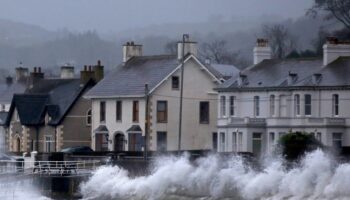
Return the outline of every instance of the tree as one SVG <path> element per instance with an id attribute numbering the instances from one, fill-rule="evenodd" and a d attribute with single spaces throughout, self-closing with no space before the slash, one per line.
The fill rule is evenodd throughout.
<path id="1" fill-rule="evenodd" d="M 201 46 L 200 56 L 205 59 L 208 59 L 215 63 L 220 64 L 228 64 L 235 65 L 238 67 L 243 67 L 247 66 L 248 62 L 242 57 L 240 52 L 231 50 L 228 48 L 227 41 L 220 39 L 216 39 L 209 43 L 208 42 L 204 42 Z"/>
<path id="2" fill-rule="evenodd" d="M 314 0 L 314 4 L 313 4 L 312 8 L 309 9 L 307 14 L 316 16 L 319 11 L 327 13 L 326 14 L 326 19 L 335 19 L 340 22 L 349 30 L 350 30 L 350 0 Z"/>
<path id="3" fill-rule="evenodd" d="M 171 41 L 167 43 L 166 43 L 164 47 L 166 53 L 168 53 L 172 55 L 176 55 L 177 53 L 177 42 L 175 41 Z"/>
<path id="4" fill-rule="evenodd" d="M 292 35 L 290 33 L 288 29 L 283 25 L 279 24 L 274 24 L 276 25 L 264 25 L 262 29 L 265 38 L 267 38 L 272 49 L 272 51 L 273 57 L 281 59 L 282 58 L 283 58 L 294 50 L 296 49 L 297 45 L 296 38 Z"/>
<path id="5" fill-rule="evenodd" d="M 298 159 L 302 156 L 307 152 L 313 151 L 317 149 L 318 148 L 323 148 L 323 145 L 311 134 L 299 132 L 290 132 L 290 133 L 283 135 L 279 140 L 279 146 L 281 147 L 282 153 L 288 161 L 289 160 L 294 160 Z"/>

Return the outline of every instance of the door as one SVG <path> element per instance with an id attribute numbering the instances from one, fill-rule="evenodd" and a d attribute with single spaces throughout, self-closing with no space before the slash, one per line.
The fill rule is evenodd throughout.
<path id="1" fill-rule="evenodd" d="M 167 149 L 167 133 L 165 132 L 157 132 L 157 151 L 166 151 Z"/>
<path id="2" fill-rule="evenodd" d="M 16 140 L 16 150 L 17 152 L 21 152 L 21 142 L 19 136 Z"/>
<path id="3" fill-rule="evenodd" d="M 124 134 L 119 133 L 115 135 L 114 146 L 114 151 L 124 151 L 124 147 L 125 141 Z"/>
<path id="4" fill-rule="evenodd" d="M 128 136 L 129 137 L 128 144 L 129 144 L 128 146 L 128 150 L 131 151 L 142 151 L 142 134 L 140 133 L 129 133 Z"/>
<path id="5" fill-rule="evenodd" d="M 253 133 L 253 154 L 256 156 L 260 156 L 262 151 L 262 134 L 260 133 Z"/>
<path id="6" fill-rule="evenodd" d="M 217 132 L 214 132 L 212 135 L 213 150 L 217 151 L 217 149 L 218 143 L 217 145 L 218 141 L 218 136 Z"/>

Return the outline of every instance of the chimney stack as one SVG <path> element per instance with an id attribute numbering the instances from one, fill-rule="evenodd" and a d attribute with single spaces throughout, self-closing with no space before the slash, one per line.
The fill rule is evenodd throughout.
<path id="1" fill-rule="evenodd" d="M 16 74 L 15 78 L 16 82 L 24 81 L 24 83 L 27 79 L 29 75 L 29 71 L 28 68 L 21 67 L 23 66 L 21 64 L 19 68 L 18 66 L 15 70 Z"/>
<path id="2" fill-rule="evenodd" d="M 342 56 L 350 56 L 350 42 L 343 41 L 339 41 L 336 37 L 328 37 L 326 43 L 323 47 L 323 65 L 325 66 L 336 60 L 338 58 Z"/>
<path id="3" fill-rule="evenodd" d="M 94 79 L 96 82 L 96 83 L 103 79 L 104 77 L 104 67 L 105 66 L 101 65 L 101 61 L 99 60 L 98 59 L 97 63 L 98 64 L 93 67 L 94 75 Z"/>
<path id="4" fill-rule="evenodd" d="M 91 66 L 88 67 L 87 65 L 84 65 L 84 67 L 82 71 L 80 71 L 80 80 L 81 84 L 86 84 L 89 80 L 94 79 L 94 72 L 92 70 Z"/>
<path id="5" fill-rule="evenodd" d="M 268 43 L 268 41 L 267 39 L 263 39 L 259 38 L 257 41 L 256 46 L 254 48 L 254 65 L 255 65 L 263 61 L 264 60 L 273 58 L 272 57 L 272 51 Z"/>
<path id="6" fill-rule="evenodd" d="M 74 66 L 69 66 L 68 64 L 66 65 L 61 67 L 61 79 L 70 79 L 74 78 L 75 74 L 74 70 Z"/>
<path id="7" fill-rule="evenodd" d="M 11 76 L 7 76 L 9 77 L 6 77 L 6 84 L 9 88 L 13 83 L 13 78 Z"/>
<path id="8" fill-rule="evenodd" d="M 177 54 L 178 60 L 181 60 L 183 55 L 186 56 L 187 54 L 191 54 L 197 57 L 198 55 L 197 42 L 191 41 L 190 40 L 188 36 L 186 39 L 185 37 L 185 41 L 179 41 L 177 45 Z M 182 51 L 184 50 L 184 54 Z M 184 48 L 183 47 L 184 45 Z"/>
<path id="9" fill-rule="evenodd" d="M 30 74 L 30 88 L 31 88 L 38 82 L 43 79 L 44 79 L 44 73 L 42 73 L 41 68 L 42 67 L 34 67 L 33 73 L 32 71 Z"/>
<path id="10" fill-rule="evenodd" d="M 127 43 L 123 45 L 123 63 L 127 62 L 129 59 L 135 56 L 142 56 L 143 54 L 142 49 L 142 45 L 135 44 L 132 40 L 131 42 L 127 42 Z"/>

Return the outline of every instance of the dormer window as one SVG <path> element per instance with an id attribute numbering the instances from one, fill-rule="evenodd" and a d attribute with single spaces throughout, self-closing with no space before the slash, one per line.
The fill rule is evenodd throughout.
<path id="1" fill-rule="evenodd" d="M 316 73 L 317 74 L 313 74 L 312 79 L 312 81 L 313 85 L 317 85 L 321 82 L 322 78 L 322 74 Z"/>
<path id="2" fill-rule="evenodd" d="M 179 77 L 177 76 L 172 76 L 172 89 L 174 90 L 178 90 L 179 88 Z"/>
<path id="3" fill-rule="evenodd" d="M 241 74 L 239 75 L 238 84 L 239 86 L 243 86 L 248 85 L 248 80 L 246 75 Z"/>
<path id="4" fill-rule="evenodd" d="M 296 73 L 293 73 L 289 72 L 288 78 L 287 82 L 288 80 L 288 85 L 292 85 L 297 81 L 298 77 Z"/>

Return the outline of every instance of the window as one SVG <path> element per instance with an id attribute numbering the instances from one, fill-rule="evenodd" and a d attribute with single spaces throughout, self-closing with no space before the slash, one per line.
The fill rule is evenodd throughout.
<path id="1" fill-rule="evenodd" d="M 54 151 L 53 147 L 54 149 L 54 141 L 52 140 L 52 136 L 45 136 L 45 152 L 52 152 Z"/>
<path id="2" fill-rule="evenodd" d="M 122 101 L 117 101 L 116 104 L 116 121 L 122 121 Z"/>
<path id="3" fill-rule="evenodd" d="M 173 76 L 172 79 L 172 89 L 177 90 L 179 89 L 179 77 L 177 76 Z"/>
<path id="4" fill-rule="evenodd" d="M 259 106 L 260 102 L 259 103 L 260 99 L 259 96 L 254 96 L 254 117 L 256 117 L 260 115 L 260 104 Z"/>
<path id="5" fill-rule="evenodd" d="M 311 116 L 312 112 L 312 100 L 311 95 L 307 94 L 305 96 L 305 115 L 307 116 Z"/>
<path id="6" fill-rule="evenodd" d="M 333 109 L 332 107 L 333 116 L 339 116 L 339 96 L 338 94 L 334 94 L 332 98 L 332 103 L 333 107 L 332 105 Z"/>
<path id="7" fill-rule="evenodd" d="M 203 124 L 209 124 L 209 102 L 200 102 L 200 114 L 199 112 L 200 116 L 200 123 Z"/>
<path id="8" fill-rule="evenodd" d="M 287 117 L 288 113 L 287 108 L 288 103 L 287 96 L 285 95 L 280 95 L 279 98 L 279 116 L 282 117 Z"/>
<path id="9" fill-rule="evenodd" d="M 295 116 L 300 116 L 300 95 L 298 94 L 297 93 L 294 97 L 294 102 L 295 112 Z"/>
<path id="10" fill-rule="evenodd" d="M 133 116 L 132 118 L 133 122 L 139 122 L 139 102 L 137 101 L 133 101 Z"/>
<path id="11" fill-rule="evenodd" d="M 271 95 L 270 98 L 270 116 L 275 116 L 275 95 Z"/>
<path id="12" fill-rule="evenodd" d="M 333 147 L 337 149 L 340 149 L 342 146 L 342 133 L 333 133 L 332 135 L 333 139 L 332 137 L 333 141 Z"/>
<path id="13" fill-rule="evenodd" d="M 318 141 L 322 143 L 322 133 L 321 132 L 317 132 L 315 137 Z"/>
<path id="14" fill-rule="evenodd" d="M 234 96 L 230 96 L 230 116 L 235 116 L 235 101 L 236 97 Z"/>
<path id="15" fill-rule="evenodd" d="M 226 115 L 226 97 L 225 96 L 221 96 L 220 99 L 220 112 L 222 117 L 225 117 Z"/>
<path id="16" fill-rule="evenodd" d="M 102 101 L 100 103 L 100 122 L 105 122 L 106 120 L 106 102 Z"/>
<path id="17" fill-rule="evenodd" d="M 167 121 L 167 101 L 157 101 L 157 122 L 160 123 L 166 123 Z"/>
<path id="18" fill-rule="evenodd" d="M 218 142 L 218 136 L 217 132 L 213 132 L 212 137 L 213 149 L 216 150 L 217 150 Z"/>
<path id="19" fill-rule="evenodd" d="M 234 132 L 232 134 L 232 151 L 235 152 L 237 151 L 237 134 L 238 133 Z"/>
<path id="20" fill-rule="evenodd" d="M 86 123 L 89 127 L 90 126 L 92 121 L 92 115 L 91 110 L 92 109 L 88 110 L 87 114 L 87 118 L 86 121 L 87 119 Z"/>

